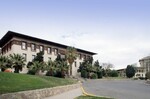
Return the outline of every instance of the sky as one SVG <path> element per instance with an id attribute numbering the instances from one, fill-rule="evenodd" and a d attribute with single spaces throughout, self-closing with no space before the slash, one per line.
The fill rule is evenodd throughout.
<path id="1" fill-rule="evenodd" d="M 94 56 L 94 60 L 99 60 L 100 63 L 110 63 L 114 64 L 114 69 L 126 68 L 127 65 L 135 63 L 138 63 L 139 59 L 144 57 L 150 55 L 150 21 L 150 0 L 0 0 L 0 38 L 2 38 L 9 30 L 12 31 L 32 36 L 59 43 L 90 51 L 97 53 L 98 54 Z"/>

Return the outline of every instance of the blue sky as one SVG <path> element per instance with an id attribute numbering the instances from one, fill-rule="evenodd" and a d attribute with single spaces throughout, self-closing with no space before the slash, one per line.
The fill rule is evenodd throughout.
<path id="1" fill-rule="evenodd" d="M 121 68 L 125 67 L 129 64 L 136 63 L 141 58 L 145 56 L 150 55 L 150 44 L 149 46 L 150 38 L 149 40 L 150 34 L 150 0 L 0 0 L 0 38 L 9 30 L 29 35 L 60 43 L 73 46 L 91 51 L 98 53 L 94 58 L 99 60 L 101 62 L 109 62 L 115 65 L 115 68 Z"/>

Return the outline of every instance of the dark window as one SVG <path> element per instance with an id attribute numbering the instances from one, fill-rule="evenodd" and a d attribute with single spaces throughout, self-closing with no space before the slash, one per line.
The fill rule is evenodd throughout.
<path id="1" fill-rule="evenodd" d="M 23 58 L 24 56 L 25 61 L 27 61 L 27 54 L 23 53 Z"/>
<path id="2" fill-rule="evenodd" d="M 57 55 L 58 53 L 58 49 L 55 48 L 54 50 L 54 54 Z"/>
<path id="3" fill-rule="evenodd" d="M 48 47 L 47 52 L 49 55 L 51 52 L 51 47 Z"/>
<path id="4" fill-rule="evenodd" d="M 22 42 L 22 46 L 21 46 L 23 50 L 27 49 L 27 43 L 26 42 Z"/>
<path id="5" fill-rule="evenodd" d="M 77 62 L 75 60 L 74 64 L 75 62 L 75 67 L 77 67 Z"/>
<path id="6" fill-rule="evenodd" d="M 36 45 L 35 44 L 31 44 L 31 51 L 36 51 Z"/>
<path id="7" fill-rule="evenodd" d="M 32 55 L 32 59 L 33 61 L 36 55 Z"/>
<path id="8" fill-rule="evenodd" d="M 40 46 L 40 51 L 44 51 L 44 47 L 42 46 Z"/>
<path id="9" fill-rule="evenodd" d="M 79 59 L 83 58 L 82 57 L 81 53 L 80 55 L 79 53 Z"/>

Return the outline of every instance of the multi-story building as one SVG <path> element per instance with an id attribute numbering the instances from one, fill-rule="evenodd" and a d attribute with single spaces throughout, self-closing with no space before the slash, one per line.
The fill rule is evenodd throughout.
<path id="1" fill-rule="evenodd" d="M 145 69 L 144 73 L 145 72 L 150 72 L 150 56 L 146 56 L 148 57 L 145 57 L 139 60 L 141 67 L 144 67 Z"/>
<path id="2" fill-rule="evenodd" d="M 33 37 L 10 31 L 8 31 L 2 38 L 0 41 L 1 54 L 7 56 L 11 54 L 16 53 L 23 55 L 24 59 L 25 58 L 27 64 L 30 61 L 32 61 L 38 52 L 43 51 L 44 53 L 44 60 L 45 62 L 49 60 L 50 59 L 54 61 L 58 54 L 64 56 L 66 52 L 66 50 L 68 46 L 66 45 L 61 44 L 49 41 L 34 37 Z M 84 61 L 82 60 L 89 58 L 89 57 L 93 57 L 96 53 L 76 48 L 78 56 L 77 58 L 73 64 L 72 71 L 72 75 L 76 75 L 77 74 L 77 70 L 82 62 Z M 23 69 L 22 73 L 26 73 L 27 71 L 28 70 L 26 66 Z"/>
<path id="3" fill-rule="evenodd" d="M 126 69 L 124 67 L 123 69 L 119 69 L 117 70 L 118 74 L 118 76 L 122 77 L 126 77 Z"/>
<path id="4" fill-rule="evenodd" d="M 136 72 L 134 77 L 137 78 L 141 77 L 145 77 L 146 71 L 145 73 L 145 68 L 143 67 L 136 67 Z"/>

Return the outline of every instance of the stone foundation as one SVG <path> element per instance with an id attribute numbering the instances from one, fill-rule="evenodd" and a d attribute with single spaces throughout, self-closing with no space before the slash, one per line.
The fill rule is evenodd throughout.
<path id="1" fill-rule="evenodd" d="M 0 99 L 43 99 L 43 98 L 51 96 L 65 92 L 66 92 L 73 89 L 79 88 L 81 85 L 80 83 L 76 84 L 63 86 L 61 86 L 50 88 L 38 89 L 36 90 L 24 91 L 12 93 L 4 94 L 0 95 Z"/>

